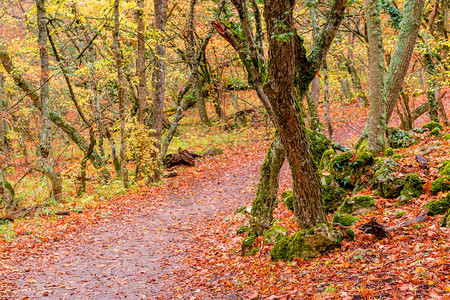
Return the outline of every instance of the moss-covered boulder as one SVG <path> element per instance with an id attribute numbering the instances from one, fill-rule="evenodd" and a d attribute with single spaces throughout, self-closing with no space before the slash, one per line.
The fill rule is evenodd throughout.
<path id="1" fill-rule="evenodd" d="M 241 252 L 242 256 L 248 256 L 256 254 L 256 253 L 258 250 L 258 248 L 253 246 L 256 240 L 256 236 L 254 235 L 248 235 L 243 241 L 241 245 Z"/>
<path id="2" fill-rule="evenodd" d="M 447 212 L 450 207 L 450 194 L 447 194 L 447 196 L 442 198 L 438 200 L 433 200 L 429 202 L 425 205 L 425 208 L 428 209 L 428 214 L 429 216 L 433 216 L 437 215 L 444 214 Z"/>
<path id="3" fill-rule="evenodd" d="M 412 132 L 403 131 L 397 128 L 392 127 L 388 127 L 386 130 L 386 134 L 388 142 L 390 147 L 395 149 L 398 148 L 406 148 L 413 144 L 417 143 L 417 141 L 414 136 L 414 133 Z"/>
<path id="4" fill-rule="evenodd" d="M 450 211 L 448 211 L 443 217 L 442 221 L 441 222 L 441 226 L 444 227 L 450 227 Z"/>
<path id="5" fill-rule="evenodd" d="M 332 249 L 339 247 L 343 238 L 343 234 L 335 229 L 326 224 L 322 224 L 312 228 L 303 230 L 291 236 L 285 237 L 276 242 L 270 253 L 272 261 L 277 261 L 281 260 L 285 261 L 289 261 L 296 257 L 299 258 L 313 258 L 320 254 L 323 254 Z"/>
<path id="6" fill-rule="evenodd" d="M 332 220 L 333 224 L 340 224 L 343 226 L 350 226 L 360 220 L 360 219 L 349 214 L 342 214 L 336 213 L 338 214 L 333 215 Z"/>
<path id="7" fill-rule="evenodd" d="M 393 160 L 389 158 L 377 158 L 376 163 L 374 170 L 375 172 L 372 178 L 372 182 L 374 189 L 376 189 L 378 195 L 384 198 L 394 199 L 398 197 L 403 189 L 405 185 L 405 179 L 396 177 L 394 175 L 399 165 Z"/>
<path id="8" fill-rule="evenodd" d="M 324 207 L 327 213 L 333 212 L 341 205 L 344 200 L 346 196 L 346 192 L 338 183 L 331 174 L 327 175 L 323 175 L 321 178 L 322 196 Z"/>
<path id="9" fill-rule="evenodd" d="M 450 176 L 442 176 L 433 181 L 433 182 L 431 186 L 431 190 L 433 194 L 437 194 L 442 191 L 443 192 L 450 191 Z"/>
<path id="10" fill-rule="evenodd" d="M 410 173 L 406 175 L 405 180 L 405 184 L 401 192 L 400 191 L 400 195 L 398 203 L 399 205 L 403 205 L 407 203 L 412 199 L 419 197 L 423 192 L 423 186 L 426 182 L 422 181 L 418 175 L 414 173 Z"/>
<path id="11" fill-rule="evenodd" d="M 283 227 L 278 225 L 274 225 L 264 233 L 264 243 L 267 244 L 274 244 L 278 241 L 288 235 L 288 231 L 287 229 Z"/>
<path id="12" fill-rule="evenodd" d="M 431 131 L 436 128 L 440 129 L 438 130 L 442 130 L 444 129 L 443 125 L 437 122 L 435 122 L 433 121 L 423 125 L 422 128 L 425 129 L 429 129 L 427 130 Z"/>
<path id="13" fill-rule="evenodd" d="M 350 151 L 334 156 L 330 161 L 326 169 L 334 178 L 338 182 L 340 186 L 346 189 L 353 189 L 364 174 L 367 173 L 374 161 L 373 155 L 365 150 L 365 146 L 361 145 L 358 152 L 354 153 Z"/>
<path id="14" fill-rule="evenodd" d="M 287 190 L 282 193 L 281 198 L 286 207 L 290 210 L 293 211 L 294 207 L 293 206 L 293 192 L 289 190 Z"/>
<path id="15" fill-rule="evenodd" d="M 448 161 L 448 162 L 444 164 L 444 166 L 440 168 L 440 172 L 442 176 L 450 176 L 450 161 Z"/>
<path id="16" fill-rule="evenodd" d="M 377 209 L 374 198 L 371 196 L 364 195 L 360 195 L 345 199 L 342 205 L 339 207 L 337 212 L 340 214 L 349 214 L 353 216 L 359 216 L 364 215 L 368 213 Z"/>

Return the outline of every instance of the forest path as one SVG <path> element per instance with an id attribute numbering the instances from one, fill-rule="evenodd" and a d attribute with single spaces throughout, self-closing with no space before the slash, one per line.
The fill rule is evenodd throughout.
<path id="1" fill-rule="evenodd" d="M 251 202 L 257 184 L 258 172 L 268 146 L 265 141 L 248 150 L 235 148 L 227 151 L 226 155 L 200 159 L 195 167 L 182 169 L 179 176 L 165 181 L 164 186 L 151 187 L 132 195 L 125 195 L 111 202 L 111 208 L 84 228 L 79 228 L 75 234 L 66 234 L 62 233 L 59 240 L 50 242 L 50 246 L 32 256 L 21 255 L 2 260 L 1 277 L 8 290 L 5 296 L 9 299 L 41 299 L 233 299 L 241 299 L 236 295 L 207 295 L 201 290 L 193 290 L 195 286 L 179 286 L 186 268 L 193 268 L 186 264 L 183 258 L 195 242 L 194 237 L 206 229 L 201 227 L 213 219 L 231 213 L 241 204 Z"/>

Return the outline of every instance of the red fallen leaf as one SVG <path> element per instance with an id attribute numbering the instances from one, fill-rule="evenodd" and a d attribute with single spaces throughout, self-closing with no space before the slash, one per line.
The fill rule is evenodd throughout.
<path id="1" fill-rule="evenodd" d="M 431 189 L 432 181 L 428 181 L 423 187 L 423 190 L 424 194 L 431 195 Z"/>
<path id="2" fill-rule="evenodd" d="M 245 298 L 245 299 L 250 300 L 255 300 L 257 299 L 259 295 L 257 291 L 254 290 L 250 290 L 246 293 Z"/>

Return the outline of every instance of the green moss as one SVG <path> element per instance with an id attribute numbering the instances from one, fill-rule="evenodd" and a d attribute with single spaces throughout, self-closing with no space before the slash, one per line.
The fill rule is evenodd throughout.
<path id="1" fill-rule="evenodd" d="M 342 170 L 347 166 L 348 166 L 349 162 L 353 157 L 353 153 L 350 151 L 348 151 L 336 156 L 331 160 L 330 165 L 331 168 L 329 168 L 337 171 Z"/>
<path id="2" fill-rule="evenodd" d="M 342 214 L 348 214 L 357 215 L 364 214 L 372 210 L 376 209 L 375 201 L 373 197 L 371 196 L 363 195 L 359 195 L 361 196 L 357 196 L 346 199 L 340 207 L 339 206 L 338 212 Z"/>
<path id="3" fill-rule="evenodd" d="M 443 217 L 442 221 L 441 222 L 441 226 L 444 227 L 450 227 L 450 211 L 448 211 Z"/>
<path id="4" fill-rule="evenodd" d="M 404 157 L 404 155 L 402 154 L 397 153 L 393 155 L 392 158 L 395 159 L 400 159 Z"/>
<path id="5" fill-rule="evenodd" d="M 329 139 L 321 132 L 308 130 L 307 133 L 309 138 L 311 153 L 312 157 L 317 169 L 319 168 L 319 163 L 324 153 L 325 152 L 330 149 L 332 144 L 330 139 Z"/>
<path id="6" fill-rule="evenodd" d="M 395 214 L 395 215 L 397 218 L 401 218 L 406 212 L 407 211 L 397 211 Z"/>
<path id="7" fill-rule="evenodd" d="M 360 220 L 360 219 L 349 214 L 336 214 L 334 215 L 333 216 L 332 221 L 334 224 L 338 223 L 344 226 L 350 226 L 356 222 Z"/>
<path id="8" fill-rule="evenodd" d="M 236 233 L 238 235 L 245 234 L 243 233 L 249 232 L 250 228 L 248 226 L 244 225 L 243 225 L 240 227 L 239 228 Z"/>
<path id="9" fill-rule="evenodd" d="M 390 158 L 386 158 L 382 159 L 377 159 L 377 165 L 373 168 L 375 172 L 372 178 L 372 183 L 376 190 L 379 195 L 385 198 L 393 199 L 399 196 L 405 184 L 404 178 L 398 178 L 394 177 L 393 173 L 398 169 L 398 164 L 394 160 Z"/>
<path id="10" fill-rule="evenodd" d="M 337 182 L 331 179 L 331 176 L 323 176 L 325 182 L 322 182 L 322 197 L 324 206 L 327 213 L 335 211 L 342 203 L 346 195 L 346 191 L 342 188 L 341 188 Z"/>
<path id="11" fill-rule="evenodd" d="M 444 129 L 443 125 L 442 125 L 439 123 L 433 121 L 423 125 L 422 127 L 423 129 L 427 129 L 431 131 L 436 128 L 440 129 L 438 130 L 442 130 Z"/>
<path id="12" fill-rule="evenodd" d="M 283 227 L 278 225 L 275 225 L 270 228 L 264 233 L 264 243 L 267 244 L 274 244 L 278 241 L 285 237 L 287 234 L 287 229 Z"/>
<path id="13" fill-rule="evenodd" d="M 428 214 L 429 216 L 433 216 L 446 213 L 447 211 L 450 207 L 450 194 L 446 195 L 448 196 L 442 198 L 439 200 L 433 200 L 429 202 L 425 205 L 425 208 L 428 209 Z"/>
<path id="14" fill-rule="evenodd" d="M 288 209 L 292 211 L 294 210 L 293 203 L 293 192 L 291 191 L 284 191 L 282 194 L 282 200 L 285 205 Z"/>
<path id="15" fill-rule="evenodd" d="M 291 236 L 283 238 L 276 242 L 270 253 L 272 260 L 276 261 L 280 260 L 287 261 L 291 260 L 295 257 L 304 258 L 312 258 L 320 254 L 326 253 L 329 250 L 339 246 L 342 239 L 342 233 L 336 232 L 333 228 L 326 224 L 322 224 L 313 228 L 300 231 Z"/>
<path id="16" fill-rule="evenodd" d="M 395 153 L 394 152 L 393 148 L 389 147 L 388 147 L 385 149 L 384 156 L 389 157 L 387 156 L 391 156 Z"/>
<path id="17" fill-rule="evenodd" d="M 436 194 L 442 191 L 443 192 L 450 191 L 450 176 L 443 176 L 438 178 L 434 181 L 433 182 L 431 186 L 431 190 L 433 194 Z"/>
<path id="18" fill-rule="evenodd" d="M 348 240 L 351 240 L 349 241 L 353 240 L 356 234 L 355 233 L 351 228 L 345 228 L 345 233 L 347 234 Z"/>
<path id="19" fill-rule="evenodd" d="M 411 199 L 419 197 L 423 192 L 423 185 L 425 184 L 416 173 L 410 173 L 406 175 L 405 180 L 405 184 L 400 194 L 399 205 L 403 205 L 410 201 Z"/>
<path id="20" fill-rule="evenodd" d="M 444 176 L 450 176 L 450 161 L 446 163 L 440 170 L 441 175 Z"/>
<path id="21" fill-rule="evenodd" d="M 244 239 L 241 245 L 241 252 L 242 256 L 246 256 L 251 255 L 253 248 L 254 250 L 253 245 L 256 240 L 256 236 L 252 235 L 250 235 L 245 238 Z"/>
<path id="22" fill-rule="evenodd" d="M 443 140 L 450 140 L 450 133 L 446 133 L 443 138 L 445 139 Z"/>
<path id="23" fill-rule="evenodd" d="M 333 149 L 328 149 L 330 150 L 326 150 L 323 154 L 320 162 L 319 169 L 322 170 L 326 169 L 333 157 L 334 156 L 336 155 L 336 151 Z"/>
<path id="24" fill-rule="evenodd" d="M 440 130 L 438 128 L 434 128 L 430 133 L 429 136 L 432 136 L 439 137 L 441 134 Z"/>
<path id="25" fill-rule="evenodd" d="M 355 160 L 351 165 L 354 169 L 356 166 L 356 168 L 373 164 L 374 162 L 374 158 L 372 154 L 366 151 L 358 151 L 356 155 Z"/>

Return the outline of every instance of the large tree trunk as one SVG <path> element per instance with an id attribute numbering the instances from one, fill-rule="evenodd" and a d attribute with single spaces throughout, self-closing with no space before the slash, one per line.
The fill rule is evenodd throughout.
<path id="1" fill-rule="evenodd" d="M 388 123 L 392 115 L 393 110 L 396 105 L 398 99 L 401 91 L 405 75 L 406 75 L 416 43 L 418 35 L 420 24 L 422 20 L 424 7 L 424 0 L 406 0 L 403 5 L 403 19 L 400 24 L 400 31 L 397 39 L 397 43 L 394 52 L 390 61 L 388 70 L 384 79 L 386 95 L 386 123 Z"/>
<path id="2" fill-rule="evenodd" d="M 119 9 L 120 0 L 115 0 L 114 5 L 114 22 L 113 45 L 116 62 L 117 73 L 118 79 L 118 91 L 119 113 L 120 125 L 121 129 L 120 133 L 120 141 L 121 145 L 120 152 L 120 157 L 122 180 L 125 188 L 128 188 L 129 185 L 128 172 L 126 165 L 126 138 L 127 134 L 125 124 L 125 108 L 124 104 L 125 98 L 125 79 L 123 71 L 123 58 L 121 52 L 119 41 L 120 32 Z"/>
<path id="3" fill-rule="evenodd" d="M 279 184 L 279 174 L 285 160 L 285 151 L 278 134 L 276 133 L 275 138 L 270 147 L 260 171 L 257 191 L 252 206 L 250 223 L 251 227 L 251 232 L 257 236 L 261 235 L 271 226 L 273 218 L 273 212 L 276 206 L 276 200 Z"/>
<path id="4" fill-rule="evenodd" d="M 41 120 L 42 124 L 41 135 L 41 139 L 38 152 L 41 157 L 36 168 L 48 177 L 52 184 L 52 191 L 51 196 L 57 200 L 61 200 L 62 188 L 61 178 L 59 174 L 50 163 L 51 159 L 51 126 L 49 112 L 50 114 L 49 87 L 49 69 L 48 46 L 47 39 L 48 35 L 47 30 L 47 20 L 46 15 L 45 0 L 36 0 L 38 31 L 38 40 L 40 56 L 41 70 L 40 79 L 41 91 L 40 95 L 41 109 Z"/>
<path id="5" fill-rule="evenodd" d="M 157 148 L 161 149 L 161 141 L 163 122 L 163 116 L 165 93 L 165 78 L 166 68 L 165 57 L 166 53 L 165 40 L 166 10 L 166 0 L 154 0 L 155 22 L 155 28 L 158 33 L 156 48 L 156 54 L 153 79 L 154 91 L 152 110 L 152 116 L 151 125 L 154 131 L 155 131 L 154 136 L 156 139 L 158 144 Z M 156 171 L 154 181 L 159 180 L 159 171 Z"/>
<path id="6" fill-rule="evenodd" d="M 376 153 L 380 153 L 384 150 L 385 144 L 386 110 L 384 83 L 385 64 L 384 61 L 384 50 L 382 38 L 381 15 L 381 0 L 365 0 L 365 9 L 369 46 L 369 57 L 370 75 L 369 80 L 370 98 L 370 106 L 368 124 L 368 142 L 367 149 Z"/>

